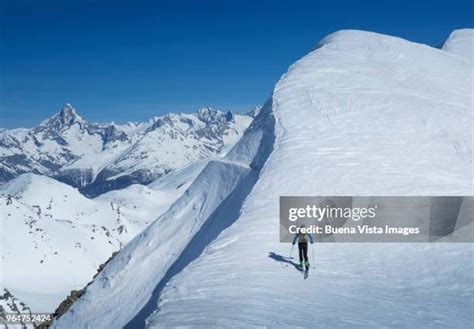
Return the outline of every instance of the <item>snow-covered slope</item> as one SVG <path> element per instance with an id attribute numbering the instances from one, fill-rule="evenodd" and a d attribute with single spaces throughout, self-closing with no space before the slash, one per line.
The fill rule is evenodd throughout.
<path id="1" fill-rule="evenodd" d="M 240 141 L 224 159 L 209 163 L 183 196 L 162 216 L 124 248 L 88 288 L 86 293 L 70 310 L 54 324 L 54 328 L 137 328 L 145 326 L 156 328 L 181 327 L 349 327 L 367 328 L 390 327 L 439 327 L 464 328 L 472 324 L 474 253 L 472 244 L 324 244 L 314 247 L 314 263 L 308 280 L 304 280 L 294 268 L 294 259 L 286 258 L 291 247 L 279 242 L 278 195 L 473 195 L 472 153 L 473 101 L 471 90 L 473 82 L 472 67 L 467 60 L 444 51 L 393 37 L 361 31 L 340 31 L 325 38 L 316 49 L 293 65 L 277 84 L 271 97 Z"/>
<path id="2" fill-rule="evenodd" d="M 245 159 L 234 156 L 234 148 L 225 158 L 215 159 L 207 163 L 202 171 L 187 190 L 168 211 L 128 244 L 125 248 L 96 279 L 86 291 L 85 300 L 90 300 L 91 293 L 94 300 L 91 304 L 80 301 L 76 305 L 85 308 L 73 313 L 81 315 L 77 327 L 87 327 L 116 328 L 124 326 L 142 308 L 147 309 L 156 305 L 151 304 L 147 305 L 147 301 L 155 295 L 160 281 L 179 271 L 199 255 L 206 245 L 239 216 L 239 209 L 258 177 L 258 173 L 270 151 L 274 139 L 272 115 L 268 105 L 261 116 L 255 119 L 238 144 L 246 154 Z M 106 316 L 118 309 L 122 310 L 113 317 Z M 157 182 L 151 186 L 157 187 L 169 185 Z M 177 174 L 174 179 L 179 180 L 182 174 Z M 140 267 L 140 275 L 135 271 Z M 93 307 L 97 312 L 93 312 L 89 307 Z M 113 291 L 113 298 L 108 294 Z M 135 302 L 128 302 L 131 297 Z M 127 282 L 126 286 L 121 284 Z"/>
<path id="3" fill-rule="evenodd" d="M 0 246 L 2 251 L 0 284 L 29 307 L 34 312 L 52 312 L 72 289 L 82 289 L 92 278 L 101 264 L 146 227 L 149 222 L 167 210 L 172 203 L 184 192 L 196 175 L 188 170 L 188 174 L 184 175 L 186 183 L 181 182 L 174 184 L 163 177 L 162 184 L 152 189 L 142 185 L 132 185 L 124 189 L 106 193 L 95 199 L 87 199 L 77 189 L 48 177 L 31 174 L 24 174 L 7 183 L 0 191 L 0 207 L 1 221 Z"/>
<path id="4" fill-rule="evenodd" d="M 123 125 L 112 124 L 102 125 L 88 122 L 81 117 L 70 104 L 66 104 L 63 110 L 33 129 L 24 129 L 4 130 L 0 132 L 0 183 L 5 182 L 23 173 L 33 173 L 51 176 L 77 188 L 86 195 L 93 196 L 115 189 L 125 187 L 134 183 L 147 184 L 169 172 L 214 155 L 235 144 L 253 118 L 248 115 L 236 115 L 229 111 L 225 113 L 208 108 L 203 108 L 193 114 L 170 114 L 160 117 L 156 117 L 146 123 L 130 123 Z"/>

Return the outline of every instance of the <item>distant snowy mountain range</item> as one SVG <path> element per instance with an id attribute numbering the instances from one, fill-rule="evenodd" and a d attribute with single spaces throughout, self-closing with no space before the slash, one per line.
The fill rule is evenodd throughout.
<path id="1" fill-rule="evenodd" d="M 123 125 L 90 123 L 82 118 L 69 103 L 61 111 L 32 129 L 1 129 L 0 134 L 0 187 L 1 241 L 0 321 L 5 312 L 26 313 L 54 310 L 70 291 L 82 289 L 92 278 L 102 264 L 158 217 L 186 190 L 209 160 L 221 157 L 236 143 L 260 109 L 254 109 L 243 115 L 230 112 L 225 113 L 209 108 L 203 108 L 192 114 L 170 114 L 155 118 L 143 123 L 128 123 Z"/>
<path id="2" fill-rule="evenodd" d="M 88 122 L 79 115 L 71 104 L 66 104 L 61 111 L 32 129 L 16 129 L 0 131 L 0 185 L 24 173 L 33 173 L 49 176 L 78 188 L 85 196 L 95 196 L 114 189 L 123 188 L 135 183 L 147 184 L 171 171 L 216 154 L 235 143 L 252 120 L 253 110 L 247 115 L 235 114 L 231 112 L 224 113 L 210 108 L 202 108 L 193 114 L 169 114 L 141 123 L 113 124 L 99 124 Z"/>

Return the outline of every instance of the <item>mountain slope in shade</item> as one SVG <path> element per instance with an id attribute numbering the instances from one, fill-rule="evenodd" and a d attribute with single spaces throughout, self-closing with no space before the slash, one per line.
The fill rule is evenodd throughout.
<path id="1" fill-rule="evenodd" d="M 464 59 L 448 52 L 393 37 L 361 31 L 340 31 L 325 38 L 315 50 L 291 66 L 275 87 L 272 96 L 242 138 L 223 160 L 208 164 L 182 197 L 143 233 L 130 242 L 94 281 L 85 294 L 64 316 L 54 323 L 55 328 L 93 328 L 143 327 L 158 328 L 197 326 L 204 327 L 370 327 L 441 327 L 464 328 L 472 323 L 473 277 L 473 247 L 468 244 L 323 244 L 313 246 L 313 268 L 306 282 L 294 267 L 296 260 L 287 257 L 291 246 L 279 242 L 278 195 L 473 195 L 472 156 L 472 66 Z"/>
<path id="2" fill-rule="evenodd" d="M 0 134 L 0 182 L 6 182 L 23 173 L 31 173 L 48 175 L 80 189 L 82 193 L 88 196 L 96 196 L 107 191 L 125 187 L 135 183 L 147 184 L 171 171 L 217 154 L 237 141 L 252 119 L 249 115 L 240 115 L 229 112 L 225 113 L 208 108 L 203 108 L 193 114 L 170 114 L 156 118 L 144 123 L 130 123 L 123 125 L 112 124 L 102 125 L 88 122 L 81 117 L 70 104 L 66 104 L 63 110 L 33 129 L 24 129 L 2 130 Z"/>

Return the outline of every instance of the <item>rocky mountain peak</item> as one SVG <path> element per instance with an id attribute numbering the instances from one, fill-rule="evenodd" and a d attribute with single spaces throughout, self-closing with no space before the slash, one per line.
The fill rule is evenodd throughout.
<path id="1" fill-rule="evenodd" d="M 52 116 L 52 117 L 41 124 L 41 126 L 45 126 L 52 129 L 60 131 L 67 127 L 69 127 L 76 123 L 82 124 L 86 121 L 77 113 L 75 109 L 70 103 L 66 103 L 61 111 Z"/>
<path id="2" fill-rule="evenodd" d="M 204 108 L 200 108 L 197 112 L 198 119 L 206 123 L 208 123 L 215 120 L 218 115 L 223 113 L 209 107 L 202 107 Z"/>

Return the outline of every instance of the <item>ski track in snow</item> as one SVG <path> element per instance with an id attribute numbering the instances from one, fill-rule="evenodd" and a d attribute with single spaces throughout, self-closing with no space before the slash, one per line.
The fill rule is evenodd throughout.
<path id="1" fill-rule="evenodd" d="M 465 328 L 474 322 L 473 244 L 412 243 L 312 244 L 315 261 L 306 281 L 294 267 L 296 252 L 289 258 L 290 245 L 279 243 L 278 195 L 472 195 L 472 66 L 461 56 L 452 41 L 449 52 L 395 38 L 361 31 L 340 31 L 325 38 L 317 49 L 293 65 L 276 86 L 272 96 L 240 141 L 228 154 L 225 161 L 210 162 L 184 195 L 161 217 L 142 234 L 133 240 L 90 286 L 85 296 L 54 324 L 54 328 L 118 328 L 128 324 L 129 328 L 212 327 L 312 327 L 378 328 L 382 327 Z M 251 169 L 233 165 L 234 160 L 248 165 Z"/>

